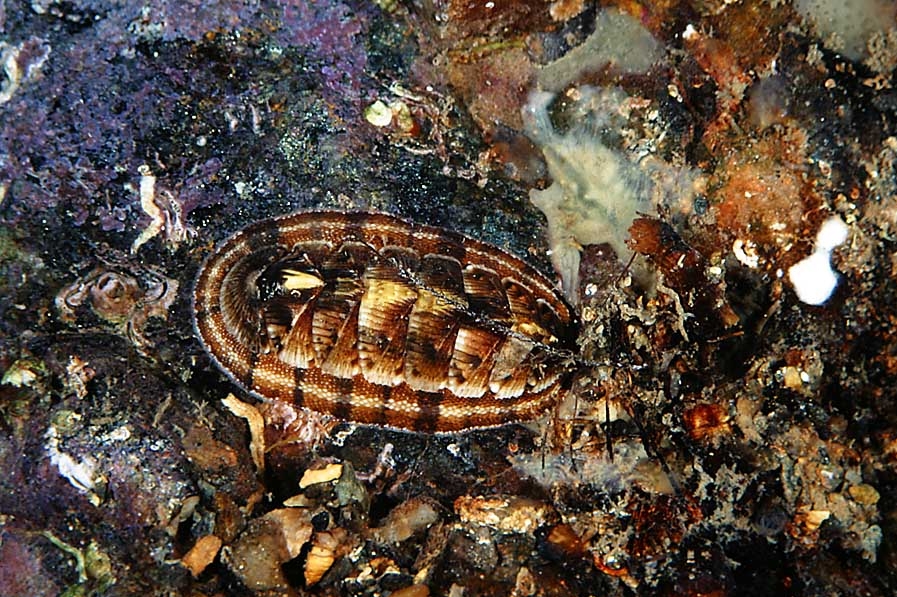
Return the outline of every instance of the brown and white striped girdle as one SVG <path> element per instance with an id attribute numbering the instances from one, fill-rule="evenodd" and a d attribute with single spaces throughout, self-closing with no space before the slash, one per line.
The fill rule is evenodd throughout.
<path id="1" fill-rule="evenodd" d="M 257 222 L 228 239 L 212 253 L 201 269 L 194 292 L 195 322 L 199 337 L 220 368 L 257 397 L 283 401 L 354 422 L 414 431 L 453 432 L 533 419 L 548 410 L 566 388 L 569 377 L 563 356 L 574 348 L 576 325 L 574 314 L 549 280 L 523 261 L 494 246 L 443 229 L 411 223 L 386 214 L 366 212 L 313 211 Z"/>

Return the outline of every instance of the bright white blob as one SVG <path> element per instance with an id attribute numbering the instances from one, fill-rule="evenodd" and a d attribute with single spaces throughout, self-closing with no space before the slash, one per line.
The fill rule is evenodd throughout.
<path id="1" fill-rule="evenodd" d="M 846 240 L 848 232 L 848 228 L 841 219 L 835 216 L 825 221 L 818 232 L 813 254 L 802 260 L 791 267 L 788 272 L 788 277 L 798 297 L 802 302 L 813 305 L 820 305 L 829 299 L 838 283 L 838 276 L 831 266 L 830 260 L 832 251 Z"/>

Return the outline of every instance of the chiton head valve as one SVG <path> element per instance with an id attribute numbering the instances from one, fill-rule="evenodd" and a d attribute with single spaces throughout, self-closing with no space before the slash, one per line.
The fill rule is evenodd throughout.
<path id="1" fill-rule="evenodd" d="M 569 385 L 570 370 L 565 361 L 574 348 L 577 330 L 574 313 L 550 281 L 526 263 L 496 247 L 447 230 L 412 223 L 378 212 L 309 211 L 255 223 L 223 242 L 201 267 L 194 293 L 195 321 L 198 337 L 219 367 L 248 391 L 261 399 L 280 400 L 350 421 L 413 431 L 447 433 L 534 419 L 552 407 Z"/>

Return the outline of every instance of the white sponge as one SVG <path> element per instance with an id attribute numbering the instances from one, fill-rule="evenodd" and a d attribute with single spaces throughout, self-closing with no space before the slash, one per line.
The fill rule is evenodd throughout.
<path id="1" fill-rule="evenodd" d="M 814 252 L 809 256 L 792 266 L 788 272 L 788 277 L 798 297 L 802 302 L 813 305 L 820 305 L 828 300 L 839 282 L 837 274 L 830 265 L 831 252 L 847 239 L 848 228 L 840 218 L 834 216 L 824 222 L 817 234 Z"/>

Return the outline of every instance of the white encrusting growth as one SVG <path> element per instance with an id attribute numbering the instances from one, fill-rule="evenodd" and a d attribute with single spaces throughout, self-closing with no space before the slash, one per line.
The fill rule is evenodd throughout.
<path id="1" fill-rule="evenodd" d="M 598 12 L 595 23 L 595 30 L 582 44 L 569 50 L 563 57 L 541 68 L 537 76 L 538 87 L 543 91 L 556 93 L 563 90 L 586 74 L 608 68 L 615 73 L 644 73 L 664 58 L 663 47 L 637 19 L 630 15 L 616 9 L 606 9 Z"/>
<path id="2" fill-rule="evenodd" d="M 656 213 L 655 204 L 686 204 L 694 194 L 698 177 L 696 172 L 670 164 L 649 152 L 642 156 L 642 144 L 624 142 L 612 133 L 626 127 L 626 112 L 639 101 L 631 98 L 621 89 L 613 87 L 601 88 L 582 86 L 577 91 L 578 99 L 570 111 L 571 126 L 563 133 L 555 129 L 549 111 L 555 95 L 545 92 L 532 93 L 522 113 L 528 137 L 542 149 L 553 184 L 544 190 L 530 190 L 530 199 L 546 216 L 553 265 L 562 278 L 564 293 L 574 303 L 578 300 L 580 252 L 582 246 L 608 243 L 621 260 L 627 261 L 632 253 L 627 244 L 628 230 L 638 215 Z"/>
<path id="3" fill-rule="evenodd" d="M 793 4 L 794 10 L 807 20 L 827 48 L 838 51 L 851 60 L 861 60 L 868 52 L 867 46 L 874 35 L 883 33 L 894 26 L 894 20 L 897 15 L 897 7 L 892 0 L 854 0 L 847 2 L 840 0 L 796 0 Z"/>
<path id="4" fill-rule="evenodd" d="M 848 229 L 845 223 L 837 216 L 833 216 L 824 222 L 817 234 L 814 252 L 809 256 L 792 266 L 788 272 L 788 277 L 798 297 L 802 302 L 813 305 L 821 305 L 829 299 L 837 285 L 838 279 L 837 273 L 832 269 L 830 261 L 832 251 L 847 240 Z"/>

